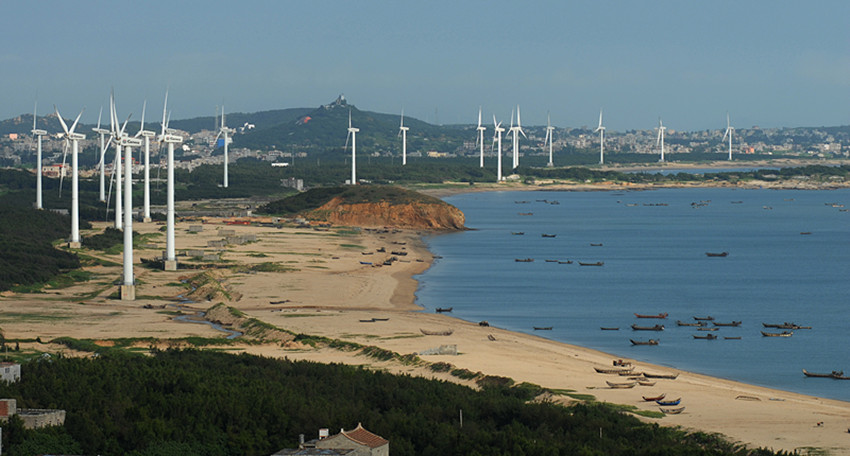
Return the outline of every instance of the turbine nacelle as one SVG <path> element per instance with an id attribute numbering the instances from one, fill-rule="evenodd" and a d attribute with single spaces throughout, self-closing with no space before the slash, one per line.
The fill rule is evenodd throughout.
<path id="1" fill-rule="evenodd" d="M 141 139 L 134 137 L 123 137 L 118 140 L 120 145 L 124 147 L 139 147 L 143 145 L 143 143 Z"/>

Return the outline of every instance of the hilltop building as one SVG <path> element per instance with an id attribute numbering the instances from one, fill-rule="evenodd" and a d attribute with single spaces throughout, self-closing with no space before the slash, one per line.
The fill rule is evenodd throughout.
<path id="1" fill-rule="evenodd" d="M 330 436 L 327 429 L 319 429 L 319 439 L 304 442 L 303 435 L 300 436 L 299 449 L 283 449 L 271 456 L 286 455 L 339 455 L 362 456 L 389 456 L 389 441 L 363 428 L 360 422 L 357 427 L 348 431 L 341 429 L 338 434 Z"/>

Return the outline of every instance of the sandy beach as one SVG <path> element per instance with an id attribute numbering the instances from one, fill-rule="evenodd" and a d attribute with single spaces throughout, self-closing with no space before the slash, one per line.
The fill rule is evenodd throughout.
<path id="1" fill-rule="evenodd" d="M 136 301 L 116 300 L 116 281 L 120 279 L 121 255 L 80 251 L 104 261 L 102 265 L 86 267 L 92 275 L 89 281 L 36 294 L 4 293 L 0 299 L 0 324 L 6 338 L 50 340 L 61 336 L 104 341 L 129 337 L 158 339 L 160 345 L 174 345 L 167 340 L 189 336 L 223 337 L 223 333 L 209 326 L 175 321 L 174 314 L 205 310 L 221 302 L 259 320 L 297 334 L 307 334 L 377 346 L 401 354 L 417 353 L 443 345 L 456 345 L 458 355 L 421 355 L 426 362 L 445 362 L 472 371 L 537 384 L 557 392 L 570 391 L 604 401 L 658 412 L 658 406 L 641 398 L 665 393 L 668 399 L 682 397 L 683 414 L 643 419 L 665 425 L 723 434 L 731 440 L 752 447 L 805 451 L 816 449 L 833 454 L 850 454 L 850 403 L 773 390 L 643 363 L 634 363 L 636 372 L 678 373 L 678 379 L 655 379 L 655 385 L 621 389 L 607 387 L 606 381 L 623 381 L 618 375 L 598 374 L 593 367 L 612 367 L 613 355 L 451 318 L 450 314 L 424 314 L 413 302 L 417 284 L 413 276 L 427 269 L 433 258 L 420 237 L 425 233 L 407 230 L 367 230 L 333 227 L 326 231 L 294 226 L 225 225 L 222 219 L 209 219 L 198 233 L 189 230 L 200 221 L 179 221 L 176 231 L 178 253 L 194 250 L 219 256 L 208 264 L 231 267 L 214 269 L 214 284 L 221 290 L 207 299 L 179 305 L 180 296 L 189 292 L 181 281 L 201 270 L 158 271 L 140 266 L 139 258 L 158 258 L 166 242 L 161 223 L 134 224 L 134 230 L 149 237 L 135 255 Z M 263 344 L 236 344 L 228 349 L 282 358 L 344 363 L 465 383 L 449 374 L 432 372 L 424 366 L 379 361 L 355 352 L 290 343 L 271 342 Z M 21 349 L 74 353 L 59 344 L 21 343 Z M 247 242 L 210 247 L 227 237 L 242 236 Z M 423 335 L 422 331 L 452 330 L 451 336 Z M 556 395 L 552 400 L 570 402 L 568 395 Z M 88 234 L 102 230 L 105 224 L 97 224 Z M 381 264 L 392 257 L 397 258 L 388 267 Z"/>

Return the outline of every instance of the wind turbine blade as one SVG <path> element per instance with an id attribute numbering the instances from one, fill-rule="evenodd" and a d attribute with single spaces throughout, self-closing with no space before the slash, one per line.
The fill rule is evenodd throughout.
<path id="1" fill-rule="evenodd" d="M 511 130 L 513 127 L 514 116 L 514 112 L 512 109 L 511 116 Z"/>
<path id="2" fill-rule="evenodd" d="M 402 107 L 401 115 L 400 128 L 404 126 L 403 122 L 404 118 L 404 110 Z"/>
<path id="3" fill-rule="evenodd" d="M 517 126 L 521 128 L 520 110 L 520 108 L 518 104 L 517 106 Z"/>
<path id="4" fill-rule="evenodd" d="M 33 130 L 35 130 L 37 126 L 36 124 L 37 118 L 37 100 L 35 103 L 33 115 Z"/>
<path id="5" fill-rule="evenodd" d="M 58 108 L 54 105 L 56 115 L 66 135 L 69 131 L 67 126 L 58 110 Z"/>
<path id="6" fill-rule="evenodd" d="M 65 172 L 66 157 L 69 145 L 69 141 L 66 137 L 63 147 L 63 156 L 62 167 L 60 172 L 60 176 L 59 197 L 61 198 L 62 193 L 62 189 Z"/>
<path id="7" fill-rule="evenodd" d="M 494 128 L 498 128 L 497 121 L 495 115 L 493 115 L 493 118 Z"/>
<path id="8" fill-rule="evenodd" d="M 603 119 L 603 114 L 602 109 L 600 109 L 599 122 L 598 127 L 602 127 Z"/>
<path id="9" fill-rule="evenodd" d="M 71 133 L 73 133 L 77 125 L 79 120 L 85 109 L 86 108 L 83 108 L 76 118 L 71 127 L 69 131 Z"/>
<path id="10" fill-rule="evenodd" d="M 163 113 L 161 127 L 162 125 L 162 135 L 164 135 L 166 131 L 166 124 L 167 126 L 166 119 L 167 106 L 168 92 L 168 88 L 166 91 L 164 103 L 163 108 Z"/>
<path id="11" fill-rule="evenodd" d="M 127 125 L 132 115 L 132 113 L 130 113 L 122 126 L 120 132 L 119 131 L 119 136 L 123 136 Z"/>
<path id="12" fill-rule="evenodd" d="M 352 128 L 352 121 L 351 110 L 349 110 L 348 123 L 348 127 L 349 129 Z"/>
<path id="13" fill-rule="evenodd" d="M 102 111 L 103 111 L 102 107 L 102 105 L 100 108 L 97 126 L 98 131 L 101 127 Z"/>
<path id="14" fill-rule="evenodd" d="M 346 137 L 346 140 L 343 151 L 345 152 L 347 150 L 347 146 L 349 141 L 350 135 L 351 137 L 351 132 L 349 131 Z"/>
<path id="15" fill-rule="evenodd" d="M 481 107 L 479 107 L 478 122 L 478 127 L 481 127 L 482 123 L 482 112 Z"/>
<path id="16" fill-rule="evenodd" d="M 146 107 L 146 100 L 144 100 L 143 105 L 143 109 L 141 118 L 141 122 L 140 126 L 139 135 L 143 130 L 144 132 L 144 122 Z"/>

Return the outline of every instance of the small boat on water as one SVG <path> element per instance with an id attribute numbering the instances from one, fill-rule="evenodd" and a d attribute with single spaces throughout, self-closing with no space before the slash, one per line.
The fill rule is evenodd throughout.
<path id="1" fill-rule="evenodd" d="M 802 369 L 803 374 L 807 377 L 820 378 L 828 378 L 839 379 L 844 377 L 844 372 L 839 370 L 840 371 L 833 371 L 829 373 L 815 373 L 809 372 L 805 369 Z"/>
<path id="2" fill-rule="evenodd" d="M 785 322 L 781 324 L 772 324 L 762 323 L 765 328 L 785 329 L 788 330 L 811 329 L 811 326 L 801 326 L 794 323 Z"/>
<path id="3" fill-rule="evenodd" d="M 701 317 L 693 316 L 693 319 L 697 321 L 713 321 L 714 319 L 715 318 L 711 316 Z"/>
<path id="4" fill-rule="evenodd" d="M 646 341 L 638 341 L 631 339 L 630 340 L 631 344 L 634 345 L 648 345 L 652 346 L 657 345 L 659 344 L 658 340 L 652 339 L 650 339 Z"/>
<path id="5" fill-rule="evenodd" d="M 801 235 L 809 235 L 813 234 L 809 231 L 803 231 L 805 232 L 800 232 Z"/>
<path id="6" fill-rule="evenodd" d="M 624 382 L 614 382 L 606 381 L 606 382 L 610 388 L 620 389 L 631 388 L 635 387 L 638 383 L 636 381 Z"/>
<path id="7" fill-rule="evenodd" d="M 640 331 L 661 331 L 665 330 L 663 325 L 645 326 L 640 326 L 632 323 L 631 327 L 633 330 Z"/>
<path id="8" fill-rule="evenodd" d="M 703 322 L 695 322 L 691 323 L 687 322 L 682 322 L 681 320 L 677 320 L 677 326 L 694 327 L 701 327 L 706 326 L 707 323 Z"/>
<path id="9" fill-rule="evenodd" d="M 666 393 L 659 394 L 661 395 L 651 397 L 643 396 L 642 397 L 643 400 L 647 402 L 653 402 L 665 399 Z"/>
<path id="10" fill-rule="evenodd" d="M 546 259 L 545 262 L 550 263 L 557 263 L 558 261 L 559 260 L 551 259 Z"/>
<path id="11" fill-rule="evenodd" d="M 453 308 L 454 307 L 442 308 L 438 307 L 435 309 L 437 313 L 452 312 Z"/>
<path id="12" fill-rule="evenodd" d="M 638 318 L 652 318 L 663 319 L 667 318 L 668 314 L 668 313 L 664 312 L 666 313 L 662 313 L 651 315 L 634 313 L 635 317 Z"/>
<path id="13" fill-rule="evenodd" d="M 677 399 L 668 401 L 660 400 L 656 401 L 656 403 L 660 406 L 675 406 L 680 404 L 681 400 L 681 398 L 677 398 Z"/>
<path id="14" fill-rule="evenodd" d="M 715 335 L 710 333 L 705 335 L 700 335 L 694 334 L 693 337 L 694 339 L 713 340 L 719 338 Z"/>
<path id="15" fill-rule="evenodd" d="M 590 243 L 590 246 L 603 246 L 603 243 Z"/>
<path id="16" fill-rule="evenodd" d="M 558 264 L 573 264 L 573 262 L 572 260 L 569 260 L 565 261 L 558 261 Z"/>
<path id="17" fill-rule="evenodd" d="M 591 263 L 589 262 L 579 262 L 578 264 L 581 266 L 603 266 L 604 264 L 605 263 L 600 261 L 598 262 Z"/>
<path id="18" fill-rule="evenodd" d="M 556 234 L 545 234 L 545 233 L 541 235 L 543 238 L 555 238 L 556 236 Z"/>
<path id="19" fill-rule="evenodd" d="M 761 330 L 761 334 L 766 337 L 790 337 L 794 334 L 792 333 L 794 332 L 784 331 L 780 333 L 773 333 L 762 331 Z"/>
<path id="20" fill-rule="evenodd" d="M 619 329 L 619 327 L 600 327 L 600 330 L 607 331 L 618 331 Z"/>
<path id="21" fill-rule="evenodd" d="M 729 253 L 724 251 L 725 252 L 718 252 L 720 253 L 714 252 L 706 252 L 706 255 L 709 257 L 726 257 L 730 254 Z"/>
<path id="22" fill-rule="evenodd" d="M 724 340 L 740 340 L 743 338 L 740 336 L 724 336 Z"/>
<path id="23" fill-rule="evenodd" d="M 681 414 L 685 409 L 684 405 L 683 407 L 673 408 L 663 408 L 659 407 L 660 411 L 665 414 L 673 414 L 673 415 L 677 414 Z"/>
<path id="24" fill-rule="evenodd" d="M 523 216 L 531 216 L 534 214 L 531 212 L 527 212 L 525 213 L 518 213 L 518 215 Z"/>
<path id="25" fill-rule="evenodd" d="M 653 374 L 644 372 L 644 376 L 647 378 L 664 379 L 675 379 L 678 377 L 678 373 L 676 374 Z"/>
<path id="26" fill-rule="evenodd" d="M 511 232 L 511 235 L 523 235 L 526 233 L 522 232 Z"/>
<path id="27" fill-rule="evenodd" d="M 552 330 L 553 328 L 552 326 L 544 327 L 540 327 L 534 326 L 533 328 L 535 331 L 540 330 Z"/>
<path id="28" fill-rule="evenodd" d="M 534 259 L 532 258 L 527 258 L 523 259 L 515 259 L 515 262 L 522 262 L 527 263 L 534 262 Z"/>
<path id="29" fill-rule="evenodd" d="M 742 322 L 742 321 L 734 321 L 727 323 L 716 322 L 712 321 L 712 325 L 719 327 L 737 327 L 741 326 Z"/>
<path id="30" fill-rule="evenodd" d="M 628 367 L 612 368 L 606 368 L 594 367 L 597 373 L 608 374 L 618 374 L 622 372 L 632 372 L 634 369 L 633 365 Z"/>

